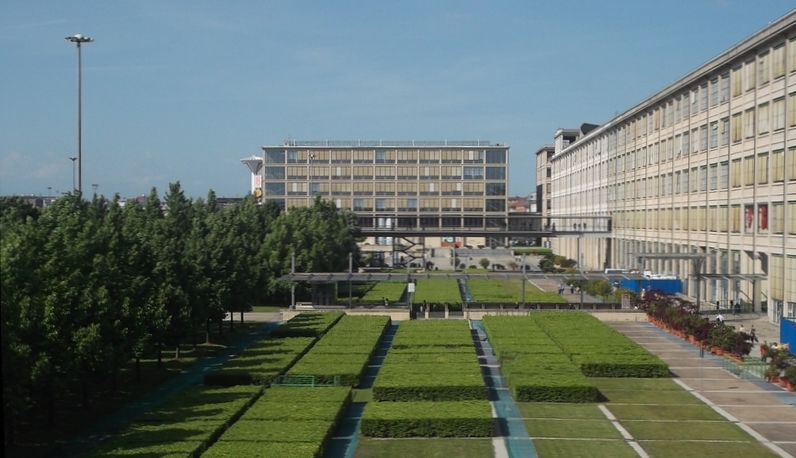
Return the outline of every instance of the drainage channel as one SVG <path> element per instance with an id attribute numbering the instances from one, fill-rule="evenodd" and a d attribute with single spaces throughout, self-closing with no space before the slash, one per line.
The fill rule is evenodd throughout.
<path id="1" fill-rule="evenodd" d="M 508 457 L 515 458 L 536 458 L 537 454 L 525 426 L 518 408 L 503 378 L 498 361 L 485 332 L 481 321 L 471 320 L 472 334 L 485 382 L 487 386 L 489 398 L 492 405 L 493 417 L 498 419 L 499 433 L 503 438 Z"/>
<path id="2" fill-rule="evenodd" d="M 325 458 L 352 458 L 357 447 L 361 419 L 366 403 L 354 402 L 350 406 L 329 447 L 324 455 Z M 393 321 L 383 336 L 374 354 L 369 361 L 362 381 L 359 386 L 360 389 L 371 389 L 392 343 L 400 323 Z"/>

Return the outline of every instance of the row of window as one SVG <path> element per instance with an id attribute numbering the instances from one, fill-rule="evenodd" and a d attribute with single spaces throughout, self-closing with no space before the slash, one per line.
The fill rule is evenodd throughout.
<path id="1" fill-rule="evenodd" d="M 291 166 L 266 166 L 263 172 L 265 180 L 301 179 L 322 180 L 444 180 L 506 180 L 506 167 L 498 167 L 424 166 L 419 167 L 397 166 Z"/>
<path id="2" fill-rule="evenodd" d="M 463 182 L 455 183 L 450 182 L 434 183 L 357 182 L 315 182 L 311 183 L 303 182 L 271 182 L 264 185 L 265 196 L 307 195 L 308 191 L 312 194 L 339 196 L 359 195 L 364 196 L 382 195 L 389 196 L 445 195 L 454 196 L 466 195 L 481 196 L 506 196 L 507 187 L 505 183 Z"/>
<path id="3" fill-rule="evenodd" d="M 302 150 L 264 149 L 264 163 L 269 164 L 299 163 L 303 164 L 354 163 L 387 163 L 391 164 L 400 163 L 474 163 L 507 164 L 507 150 L 362 150 Z"/>
<path id="4" fill-rule="evenodd" d="M 677 230 L 746 233 L 751 234 L 755 233 L 796 234 L 796 202 L 775 202 L 770 204 L 766 203 L 704 206 L 698 206 L 624 211 L 616 212 L 613 218 L 615 229 L 623 229 Z M 785 208 L 786 204 L 788 216 L 785 220 Z"/>
<path id="5" fill-rule="evenodd" d="M 733 188 L 796 180 L 796 147 L 791 147 L 787 151 L 783 149 L 751 155 L 729 161 L 724 161 L 644 178 L 614 185 L 619 189 L 618 198 L 640 198 L 662 196 L 692 192 Z M 602 167 L 597 166 L 577 171 L 556 181 L 557 189 L 563 190 L 574 189 L 578 184 L 594 182 L 600 178 L 596 174 L 602 173 Z M 608 161 L 609 176 L 621 175 L 620 162 Z M 624 189 L 629 189 L 629 194 L 625 195 Z"/>
<path id="6" fill-rule="evenodd" d="M 506 199 L 498 199 L 468 198 L 463 198 L 339 198 L 333 198 L 338 208 L 347 208 L 357 212 L 371 212 L 375 211 L 396 212 L 506 212 Z M 286 198 L 288 208 L 306 206 L 306 198 Z"/>

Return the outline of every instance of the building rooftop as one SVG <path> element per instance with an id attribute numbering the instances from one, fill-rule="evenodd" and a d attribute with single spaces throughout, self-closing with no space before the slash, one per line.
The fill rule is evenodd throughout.
<path id="1" fill-rule="evenodd" d="M 264 146 L 263 148 L 277 147 L 281 146 L 298 147 L 436 147 L 502 147 L 507 147 L 507 145 L 498 143 L 493 143 L 487 140 L 406 140 L 402 141 L 380 140 L 315 140 L 311 141 L 301 140 L 287 140 L 282 145 Z"/>

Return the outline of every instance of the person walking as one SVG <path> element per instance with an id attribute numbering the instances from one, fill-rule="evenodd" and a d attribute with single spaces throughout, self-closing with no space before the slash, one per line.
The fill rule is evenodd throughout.
<path id="1" fill-rule="evenodd" d="M 724 322 L 724 317 L 719 313 L 716 318 L 716 322 L 720 325 L 722 325 Z"/>
<path id="2" fill-rule="evenodd" d="M 750 330 L 750 334 L 752 341 L 757 342 L 758 342 L 758 338 L 756 336 L 756 330 L 754 326 L 755 325 L 752 325 Z"/>

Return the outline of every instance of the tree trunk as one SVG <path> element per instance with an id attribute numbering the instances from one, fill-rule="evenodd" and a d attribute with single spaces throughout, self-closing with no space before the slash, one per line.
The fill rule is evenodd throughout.
<path id="1" fill-rule="evenodd" d="M 206 320 L 205 338 L 206 338 L 205 344 L 210 344 L 210 333 L 211 321 L 208 317 Z"/>
<path id="2" fill-rule="evenodd" d="M 175 351 L 175 355 L 174 359 L 177 360 L 181 359 L 180 358 L 180 344 L 181 343 L 177 342 Z"/>
<path id="3" fill-rule="evenodd" d="M 4 449 L 7 449 L 15 445 L 15 438 L 14 417 L 14 413 L 13 409 L 7 406 L 4 406 Z"/>
<path id="4" fill-rule="evenodd" d="M 83 408 L 88 408 L 88 386 L 87 379 L 85 376 L 81 382 L 82 400 L 82 404 Z"/>
<path id="5" fill-rule="evenodd" d="M 198 347 L 197 336 L 197 334 L 195 330 L 193 330 L 192 333 L 192 347 L 194 351 L 196 351 Z"/>
<path id="6" fill-rule="evenodd" d="M 139 381 L 141 380 L 141 376 L 140 357 L 136 355 L 135 362 L 135 370 L 136 376 L 135 380 Z"/>
<path id="7" fill-rule="evenodd" d="M 223 319 L 219 319 L 218 323 L 219 333 L 219 337 L 223 336 Z"/>
<path id="8" fill-rule="evenodd" d="M 241 328 L 243 327 L 244 323 L 244 311 L 243 306 L 241 306 L 240 315 L 240 324 Z"/>
<path id="9" fill-rule="evenodd" d="M 54 397 L 51 389 L 47 396 L 47 404 L 48 420 L 48 424 L 53 425 L 55 421 L 55 414 Z"/>
<path id="10" fill-rule="evenodd" d="M 162 365 L 162 344 L 160 343 L 158 344 L 157 361 L 157 369 L 161 369 Z"/>
<path id="11" fill-rule="evenodd" d="M 229 316 L 230 316 L 229 324 L 230 326 L 230 332 L 234 332 L 234 315 L 232 311 L 230 310 Z"/>

